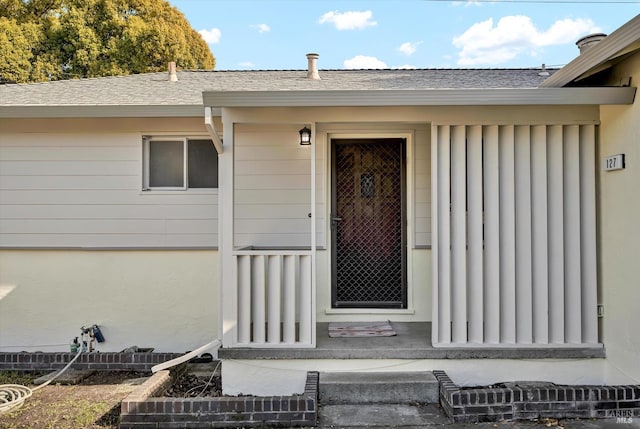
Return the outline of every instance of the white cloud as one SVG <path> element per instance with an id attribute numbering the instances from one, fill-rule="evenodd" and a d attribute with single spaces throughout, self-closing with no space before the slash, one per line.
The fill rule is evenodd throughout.
<path id="1" fill-rule="evenodd" d="M 208 44 L 214 44 L 219 43 L 221 36 L 221 30 L 217 28 L 213 28 L 210 30 L 199 30 L 198 32 L 202 37 Z"/>
<path id="2" fill-rule="evenodd" d="M 566 43 L 575 43 L 578 39 L 580 37 L 589 33 L 598 33 L 602 31 L 600 28 L 595 25 L 591 19 L 578 19 L 574 20 L 570 19 L 564 19 L 555 22 L 547 31 L 540 34 L 540 42 L 541 46 L 556 45 Z"/>
<path id="3" fill-rule="evenodd" d="M 267 24 L 263 23 L 262 24 L 258 24 L 252 25 L 249 27 L 257 29 L 259 33 L 266 33 L 271 31 L 271 27 Z"/>
<path id="4" fill-rule="evenodd" d="M 349 69 L 383 69 L 387 68 L 387 64 L 375 57 L 360 55 L 354 57 L 343 62 L 344 68 Z"/>
<path id="5" fill-rule="evenodd" d="M 473 6 L 481 6 L 482 4 L 482 2 L 474 0 L 468 0 L 466 1 L 453 1 L 452 4 L 454 6 L 466 6 L 464 7 Z"/>
<path id="6" fill-rule="evenodd" d="M 245 62 L 240 62 L 238 65 L 241 67 L 252 67 L 256 65 L 253 62 L 249 61 L 243 61 Z"/>
<path id="7" fill-rule="evenodd" d="M 400 45 L 397 49 L 400 52 L 404 54 L 409 56 L 416 52 L 417 48 L 422 42 L 423 41 L 419 41 L 417 42 L 406 42 Z"/>
<path id="8" fill-rule="evenodd" d="M 339 30 L 345 30 L 364 29 L 368 27 L 372 27 L 377 25 L 377 22 L 371 18 L 373 18 L 373 13 L 369 10 L 367 11 L 349 11 L 342 13 L 338 11 L 331 11 L 326 13 L 320 17 L 319 22 L 320 24 L 329 23 L 334 25 Z"/>
<path id="9" fill-rule="evenodd" d="M 460 49 L 458 61 L 458 65 L 469 66 L 484 64 L 496 64 L 508 61 L 523 53 L 528 52 L 534 54 L 545 46 L 573 43 L 582 35 L 601 31 L 590 19 L 566 19 L 557 21 L 547 30 L 538 30 L 529 16 L 518 15 L 502 17 L 495 26 L 492 18 L 473 25 L 462 34 L 453 39 L 453 45 Z"/>

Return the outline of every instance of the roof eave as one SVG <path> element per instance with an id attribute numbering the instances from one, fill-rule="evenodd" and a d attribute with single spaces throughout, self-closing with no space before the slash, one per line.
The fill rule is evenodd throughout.
<path id="1" fill-rule="evenodd" d="M 33 105 L 0 105 L 0 118 L 99 118 L 122 117 L 201 117 L 204 105 L 61 105 L 55 106 Z M 213 111 L 214 116 L 219 116 L 221 111 Z"/>
<path id="2" fill-rule="evenodd" d="M 228 107 L 355 107 L 378 106 L 460 106 L 523 105 L 599 105 L 632 104 L 635 96 L 635 87 L 599 87 L 597 88 L 557 88 L 499 89 L 442 89 L 420 90 L 361 90 L 327 91 L 310 90 L 302 91 L 204 91 L 203 96 L 204 106 L 223 108 Z"/>
<path id="3" fill-rule="evenodd" d="M 89 118 L 130 117 L 201 117 L 205 106 L 214 108 L 213 115 L 220 116 L 222 107 L 342 107 L 395 106 L 444 106 L 537 105 L 601 105 L 632 104 L 635 96 L 636 89 L 632 87 L 609 87 L 587 88 L 574 88 L 485 89 L 387 90 L 337 90 L 320 91 L 316 90 L 294 91 L 205 91 L 203 95 L 204 105 L 64 105 L 54 106 L 32 105 L 0 105 L 0 118 Z"/>
<path id="4" fill-rule="evenodd" d="M 579 78 L 589 72 L 589 70 L 596 68 L 605 63 L 629 46 L 640 40 L 640 14 L 632 19 L 605 38 L 600 42 L 587 50 L 561 69 L 544 81 L 540 86 L 541 88 L 562 87 Z"/>

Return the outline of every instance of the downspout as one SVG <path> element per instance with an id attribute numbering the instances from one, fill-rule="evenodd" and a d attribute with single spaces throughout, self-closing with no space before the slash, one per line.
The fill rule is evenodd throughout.
<path id="1" fill-rule="evenodd" d="M 217 359 L 217 350 L 221 347 L 222 343 L 220 339 L 216 339 L 192 351 L 181 356 L 154 366 L 151 369 L 153 373 L 170 368 L 185 362 L 209 350 L 213 351 L 214 358 Z M 223 145 L 215 126 L 213 119 L 211 107 L 205 107 L 204 118 L 205 126 L 212 139 L 214 145 L 219 155 L 223 153 Z"/>
<path id="2" fill-rule="evenodd" d="M 221 347 L 222 343 L 219 339 L 217 339 L 196 349 L 179 357 L 173 359 L 154 366 L 151 369 L 152 373 L 167 369 L 185 362 L 205 352 L 206 351 L 211 350 L 215 353 L 212 353 L 214 359 L 217 359 L 217 350 Z"/>
<path id="3" fill-rule="evenodd" d="M 151 369 L 153 373 L 170 368 L 185 362 L 209 350 L 214 351 L 213 355 L 214 359 L 217 359 L 217 350 L 221 347 L 222 343 L 220 339 L 216 339 L 192 351 L 181 356 L 154 366 Z M 219 155 L 223 153 L 223 145 L 215 126 L 211 107 L 205 107 L 204 114 L 204 120 L 205 126 L 212 140 L 218 154 Z"/>
<path id="4" fill-rule="evenodd" d="M 226 160 L 229 156 L 233 157 L 233 127 L 230 128 L 229 132 L 227 148 L 229 150 L 226 155 L 222 157 L 224 150 L 223 142 L 216 128 L 211 106 L 205 106 L 204 111 L 204 123 L 207 130 L 217 151 L 219 160 L 218 171 L 219 180 L 218 197 L 218 273 L 219 289 L 218 293 L 219 297 L 218 316 L 218 338 L 210 344 L 216 351 L 228 342 L 229 345 L 233 344 L 233 340 L 228 338 L 225 328 L 224 286 L 226 278 L 225 270 L 227 265 L 225 262 L 227 255 L 231 256 L 233 248 L 227 249 L 227 242 L 233 242 L 225 236 L 229 233 L 224 226 L 225 220 L 229 219 L 233 220 L 233 213 L 229 217 L 228 209 L 233 207 L 233 171 L 228 178 Z M 226 203 L 229 193 L 231 196 L 231 204 Z M 231 192 L 224 191 L 230 187 Z"/>
<path id="5" fill-rule="evenodd" d="M 204 116 L 204 120 L 205 126 L 208 132 L 212 139 L 214 145 L 219 156 L 223 153 L 223 143 L 219 136 L 219 135 L 215 127 L 215 123 L 213 119 L 212 111 L 212 107 L 205 107 Z"/>

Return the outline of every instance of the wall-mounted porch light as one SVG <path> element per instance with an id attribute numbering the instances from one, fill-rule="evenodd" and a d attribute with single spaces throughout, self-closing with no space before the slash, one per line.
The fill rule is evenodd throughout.
<path id="1" fill-rule="evenodd" d="M 299 131 L 300 137 L 300 145 L 311 145 L 311 131 L 309 128 L 305 126 L 304 128 Z"/>

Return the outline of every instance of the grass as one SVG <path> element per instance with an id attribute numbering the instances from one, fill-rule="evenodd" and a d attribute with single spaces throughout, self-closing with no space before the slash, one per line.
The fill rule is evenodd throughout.
<path id="1" fill-rule="evenodd" d="M 49 385 L 35 392 L 21 407 L 0 415 L 0 428 L 5 429 L 117 429 L 119 418 L 121 401 L 134 387 L 122 384 L 122 374 L 113 377 L 105 376 L 91 383 L 75 385 Z M 33 381 L 43 373 L 37 373 L 6 371 L 0 371 L 0 384 L 20 384 L 33 387 Z"/>
<path id="2" fill-rule="evenodd" d="M 59 404 L 60 408 L 64 410 L 69 409 L 73 409 L 77 411 L 70 419 L 75 427 L 85 427 L 94 423 L 101 416 L 108 412 L 113 407 L 110 403 L 102 401 L 103 402 L 98 402 L 86 400 L 69 399 Z"/>
<path id="3" fill-rule="evenodd" d="M 9 371 L 0 371 L 0 384 L 18 384 L 28 386 L 32 385 L 34 380 L 43 375 L 45 373 L 37 372 L 31 372 Z"/>

